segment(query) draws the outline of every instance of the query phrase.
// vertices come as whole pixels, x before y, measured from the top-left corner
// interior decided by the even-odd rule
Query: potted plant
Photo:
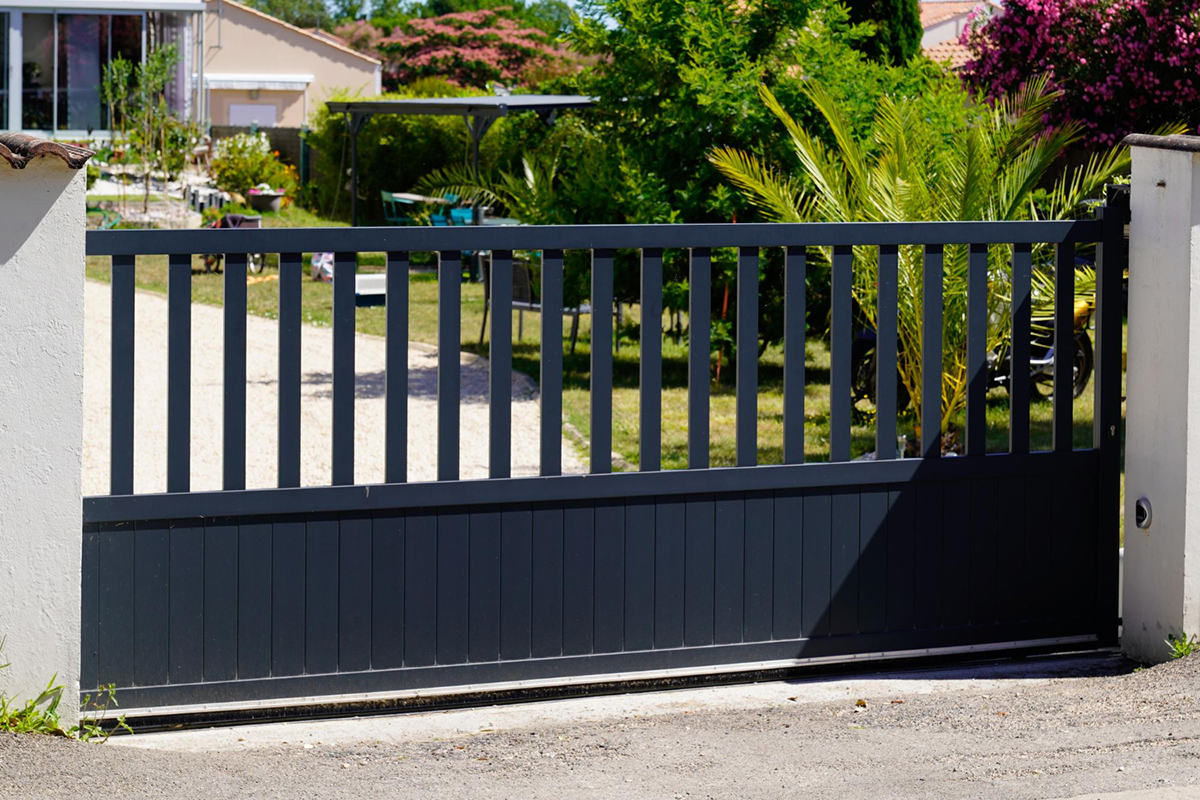
[[[247,201],[254,210],[261,212],[265,211],[274,212],[279,211],[286,192],[283,188],[275,189],[266,183],[260,183],[247,192]]]

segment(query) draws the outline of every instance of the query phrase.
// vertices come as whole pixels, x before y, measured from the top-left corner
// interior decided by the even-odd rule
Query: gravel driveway
[[[167,301],[163,295],[138,291],[135,300],[135,493],[165,491],[166,432],[166,357]],[[192,307],[192,393],[191,488],[196,491],[221,489],[223,309],[194,303]],[[109,284],[87,281],[85,295],[85,333],[84,494],[107,494],[109,482],[111,297]],[[276,321],[251,315],[247,321],[247,489],[276,486],[278,329]],[[304,325],[302,335],[302,485],[329,485],[331,473],[331,416],[332,330]],[[384,411],[385,341],[378,336],[356,335],[355,480],[359,484],[382,483],[384,476]],[[436,349],[411,342],[409,349],[409,481],[434,480],[436,464]],[[486,360],[465,353],[462,359],[460,459],[462,478],[486,478],[488,454],[488,365]],[[513,375],[512,475],[537,475],[539,406],[534,384],[523,375]],[[563,440],[563,471],[582,472],[586,470],[570,444]]]
[[[11,798],[201,797],[208,798],[274,797],[532,798],[1023,798],[1098,797],[1103,792],[1143,790],[1130,798],[1169,800],[1200,795],[1200,656],[1138,672],[1116,656],[1100,656],[976,667],[711,688],[312,723],[302,722],[127,737],[102,745],[0,734],[0,796]]]

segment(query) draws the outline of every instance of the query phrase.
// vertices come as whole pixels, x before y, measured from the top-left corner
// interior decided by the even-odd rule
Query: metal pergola
[[[588,108],[594,105],[594,98],[578,95],[509,95],[501,96],[453,97],[387,100],[330,102],[326,104],[329,112],[345,114],[350,137],[351,163],[351,199],[352,225],[357,226],[357,137],[369,116],[382,114],[460,116],[464,119],[472,140],[472,161],[474,177],[479,178],[479,143],[498,118],[514,112],[536,111],[551,123],[560,109]]]

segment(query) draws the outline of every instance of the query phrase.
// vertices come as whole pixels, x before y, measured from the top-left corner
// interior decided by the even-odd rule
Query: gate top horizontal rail
[[[1102,224],[1096,220],[1066,220],[1060,221],[787,223],[525,226],[497,227],[421,227],[151,230],[88,231],[85,238],[88,256],[182,254],[214,252],[322,252],[503,250],[725,247],[841,246],[1096,242],[1101,238]]]
[[[811,488],[888,484],[952,478],[994,478],[1094,471],[1099,451],[1077,450],[1020,454],[992,454],[972,458],[910,459],[663,471],[483,479],[413,483],[193,492],[85,497],[83,501],[83,523],[103,523],[338,512],[556,502],[620,497],[625,498],[712,493],[796,490]]]

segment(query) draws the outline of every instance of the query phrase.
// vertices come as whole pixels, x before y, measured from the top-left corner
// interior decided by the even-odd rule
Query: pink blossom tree
[[[1051,125],[1076,120],[1084,126],[1086,143],[1092,146],[1110,146],[1132,131],[1144,132],[1172,122],[1185,122],[1194,127],[1200,120],[1200,0],[1004,0],[1003,8],[989,19],[979,19],[963,33],[961,40],[973,53],[962,74],[967,84],[994,98],[1013,91],[1036,75],[1045,74],[1063,96],[1050,113]]]
[[[513,19],[509,6],[490,9],[452,13],[430,18],[415,18],[378,42],[377,47],[385,62],[384,84],[392,92],[400,85],[423,77],[440,76],[458,85],[485,88],[489,82],[500,81],[507,83],[521,82],[530,74],[547,75],[556,71],[564,72],[570,69],[570,58],[544,31]]]

